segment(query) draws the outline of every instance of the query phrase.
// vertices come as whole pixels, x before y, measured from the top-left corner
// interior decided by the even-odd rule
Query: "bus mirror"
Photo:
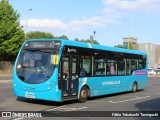
[[[58,64],[58,55],[51,55],[51,64],[56,65]]]

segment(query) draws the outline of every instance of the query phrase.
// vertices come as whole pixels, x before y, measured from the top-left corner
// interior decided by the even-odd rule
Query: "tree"
[[[133,50],[134,49],[133,44],[132,42],[129,42],[129,49]]]
[[[79,41],[79,39],[77,38],[75,38],[75,41]]]
[[[95,40],[86,39],[88,40],[81,39],[83,40],[80,40],[80,42],[84,42],[96,44],[98,44],[100,43]]]
[[[56,38],[62,39],[64,39],[68,40],[68,37],[65,35],[63,35]]]
[[[119,45],[116,45],[113,47],[124,48],[123,45],[117,44]]]
[[[9,3],[9,0],[1,0],[0,3],[0,54],[1,58],[0,60],[14,60],[18,52],[20,47],[24,40],[24,32],[21,27],[19,21],[18,21],[20,16],[13,8]]]
[[[45,38],[55,38],[53,37],[55,36],[50,33],[38,31],[33,31],[26,34],[26,39],[32,39]]]

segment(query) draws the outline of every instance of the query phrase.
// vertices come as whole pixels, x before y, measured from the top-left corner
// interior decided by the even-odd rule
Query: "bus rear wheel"
[[[81,103],[83,103],[87,101],[88,95],[88,90],[86,86],[83,86],[80,92],[79,101]]]
[[[136,82],[134,82],[132,86],[132,92],[135,93],[137,91],[138,87]]]

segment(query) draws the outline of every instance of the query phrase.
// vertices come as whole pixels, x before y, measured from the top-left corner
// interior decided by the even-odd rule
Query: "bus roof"
[[[60,39],[52,38],[54,39],[49,39],[43,38],[45,39],[41,38],[43,39],[34,39],[26,40],[26,42],[31,41],[61,41],[61,46],[65,46],[65,45],[69,46],[78,47],[88,48],[102,50],[114,51],[118,52],[129,53],[136,54],[147,55],[147,53],[142,51],[136,50],[130,50],[122,48],[113,47],[101,45],[88,43],[71,40]]]

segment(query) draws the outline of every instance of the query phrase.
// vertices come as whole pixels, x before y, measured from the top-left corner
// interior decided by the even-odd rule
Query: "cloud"
[[[35,28],[33,29],[37,28],[38,29],[43,28],[56,29],[60,31],[63,31],[64,32],[68,30],[79,31],[83,30],[84,28],[91,27],[103,27],[107,26],[105,24],[105,18],[102,16],[96,16],[88,18],[87,17],[75,20],[70,21],[67,23],[66,23],[63,21],[55,19],[28,19],[27,22],[27,27],[30,28]],[[20,24],[24,26],[25,29],[26,25],[26,20],[22,20]]]
[[[81,30],[84,28],[89,27],[96,27],[101,28],[106,26],[104,17],[102,16],[95,16],[93,17],[88,18],[77,20],[73,20],[68,23],[68,27],[70,27],[74,30],[80,31]]]
[[[124,14],[130,13],[130,11],[136,12],[151,13],[156,12],[160,12],[160,7],[158,6],[160,2],[160,0],[102,0],[103,6],[104,7],[100,10],[102,11],[100,15],[97,15],[89,17],[79,17],[70,21],[66,22],[64,18],[63,20],[57,19],[46,19],[48,18],[40,19],[28,19],[27,22],[28,29],[37,30],[42,30],[42,29],[61,33],[62,31],[65,35],[66,32],[71,31],[80,32],[85,30],[88,28],[105,28],[108,24],[113,23],[111,24],[116,23],[121,19]],[[26,20],[21,20],[21,25],[23,25],[25,30],[26,30]]]
[[[67,30],[67,28],[66,23],[65,25],[62,21],[55,19],[28,19],[27,22],[27,27],[38,28],[53,28],[58,29],[63,31]],[[21,22],[21,26],[22,25],[26,27],[26,20],[22,20]]]
[[[153,13],[160,12],[159,3],[160,5],[160,0],[103,0],[103,4],[107,7],[113,8],[112,9],[112,11],[117,11],[122,10],[127,11],[131,11],[147,13]]]
[[[130,10],[128,9],[134,9],[136,6],[133,1],[129,0],[131,1],[125,0],[104,0],[104,3],[107,5],[114,6],[112,7],[124,9]]]

